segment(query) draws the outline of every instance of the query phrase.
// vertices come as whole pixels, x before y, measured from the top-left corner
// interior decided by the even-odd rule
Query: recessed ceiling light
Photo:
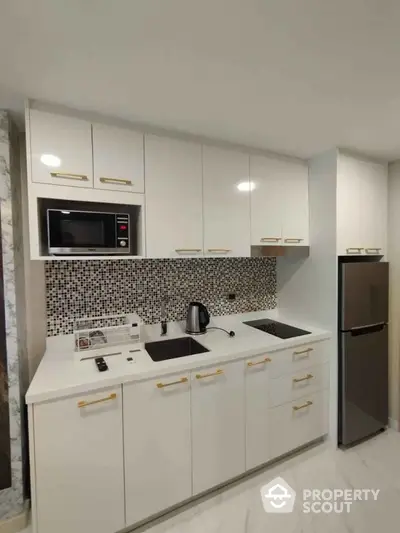
[[[61,165],[61,159],[58,157],[54,155],[50,154],[42,154],[40,158],[40,161],[45,165],[49,167],[60,167]]]
[[[255,183],[251,181],[243,181],[238,184],[237,187],[239,191],[245,191],[245,192],[254,190],[255,188]]]

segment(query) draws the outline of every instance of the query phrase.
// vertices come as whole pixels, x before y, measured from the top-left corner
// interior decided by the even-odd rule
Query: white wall
[[[284,257],[278,258],[277,267],[278,301],[278,308],[288,316],[332,331],[333,337],[330,342],[331,378],[330,435],[332,441],[337,442],[337,392],[338,388],[337,377],[337,270],[336,241],[336,197],[337,153],[336,149],[320,155],[310,161],[309,168],[310,242],[310,256],[306,258],[292,258]]]
[[[399,428],[400,414],[400,301],[400,160],[389,165],[389,195],[388,218],[388,253],[390,284],[389,303],[389,414],[391,421],[395,427]]]

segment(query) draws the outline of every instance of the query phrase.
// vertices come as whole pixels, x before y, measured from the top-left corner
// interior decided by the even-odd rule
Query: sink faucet
[[[166,305],[168,301],[168,298],[165,294],[161,299],[161,336],[165,336],[167,333],[167,329],[166,310]]]

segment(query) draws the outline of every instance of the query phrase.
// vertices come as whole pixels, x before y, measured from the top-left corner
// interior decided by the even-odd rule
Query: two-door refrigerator
[[[339,264],[339,433],[339,444],[345,446],[353,445],[359,441],[380,431],[388,426],[388,262],[345,262]]]

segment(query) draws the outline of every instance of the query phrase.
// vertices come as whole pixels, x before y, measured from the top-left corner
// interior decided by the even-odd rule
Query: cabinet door
[[[282,198],[281,181],[283,173],[282,161],[275,160],[262,156],[250,156],[250,175],[251,197],[251,245],[277,245],[282,244]]]
[[[245,380],[246,432],[246,470],[249,470],[267,462],[270,458],[269,445],[269,427],[268,423],[269,403],[268,366],[271,359],[267,356],[258,356],[245,361]]]
[[[94,188],[137,193],[144,193],[144,168],[143,135],[139,133],[125,129],[117,128],[99,124],[93,124],[93,148],[94,170]]]
[[[196,372],[192,372],[192,454],[193,476],[193,494],[197,494],[222,483],[241,474],[245,471],[245,434],[244,411],[244,384],[243,361],[238,361],[217,367],[212,367]]]
[[[71,117],[63,116],[31,109],[30,114],[30,140],[31,162],[32,178],[34,182],[91,188],[93,184],[92,145],[91,123]]]
[[[124,431],[126,506],[126,522],[130,525],[191,497],[192,492],[191,479],[190,392],[189,377],[183,373],[145,382],[124,385]]]
[[[222,256],[250,256],[250,203],[249,180],[249,156],[242,153],[211,147],[203,146],[203,183],[204,205],[203,209],[204,223],[204,253],[211,257]]]
[[[124,488],[121,387],[114,387],[90,394],[75,396],[34,406],[34,439],[37,515],[38,532],[43,533],[67,533],[89,529],[101,533],[112,533],[125,527],[124,512]]]
[[[282,175],[281,179],[282,195],[282,235],[283,245],[296,246],[305,246],[309,245],[309,212],[308,189],[308,168],[304,163],[290,162],[282,162]]]
[[[359,161],[360,195],[360,240],[366,254],[373,255],[382,255],[386,254],[387,222],[388,186],[388,178],[387,165],[369,162]]]
[[[202,187],[202,168],[201,145],[146,134],[145,139],[146,197],[146,222],[147,256],[163,258],[203,256]]]
[[[355,159],[351,157],[340,154],[338,158],[337,193],[337,245],[338,255],[359,255],[363,253],[363,245],[361,235],[361,219],[360,214],[361,210],[360,195],[360,179],[359,168]]]

